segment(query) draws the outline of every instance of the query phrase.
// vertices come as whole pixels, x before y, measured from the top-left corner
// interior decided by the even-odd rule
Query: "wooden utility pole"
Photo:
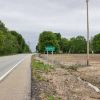
[[[89,0],[86,0],[87,10],[87,66],[89,66]]]

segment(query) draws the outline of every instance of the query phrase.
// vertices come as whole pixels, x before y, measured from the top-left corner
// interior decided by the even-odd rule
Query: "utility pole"
[[[89,66],[89,0],[86,0],[87,10],[87,66]]]

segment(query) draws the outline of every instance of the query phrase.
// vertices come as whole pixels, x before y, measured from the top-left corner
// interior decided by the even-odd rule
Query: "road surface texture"
[[[0,80],[0,100],[30,100],[31,86],[31,66],[30,68],[31,62],[31,55],[29,54],[26,55],[24,54],[20,55],[10,56],[3,57],[0,57],[0,77],[1,77],[6,74],[6,73],[16,65],[16,66],[9,75],[5,77],[5,80],[4,78],[1,82]]]

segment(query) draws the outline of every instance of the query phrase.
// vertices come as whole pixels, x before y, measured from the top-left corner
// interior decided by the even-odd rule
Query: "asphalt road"
[[[6,75],[7,74],[11,72],[8,72],[12,70],[10,69],[14,69],[18,63],[19,64],[23,59],[24,61],[24,59],[26,56],[26,54],[18,54],[20,55],[6,56],[0,57],[0,81],[3,76],[3,79]]]
[[[31,100],[31,60],[32,54],[20,54],[22,55],[18,55],[10,56],[0,57],[0,95],[0,100]],[[4,76],[6,77],[3,77],[3,80],[1,77]],[[11,74],[6,74],[9,72]],[[1,80],[2,79],[2,82]]]

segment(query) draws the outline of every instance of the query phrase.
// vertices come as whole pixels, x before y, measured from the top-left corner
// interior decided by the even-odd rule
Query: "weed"
[[[82,65],[76,64],[74,65],[69,66],[65,66],[63,67],[67,70],[70,70],[77,71],[78,68],[82,67]]]
[[[43,64],[45,63],[38,61],[40,60],[33,60],[32,65],[32,72],[34,77],[39,81],[49,81],[45,79],[42,75],[42,73],[46,72],[46,73],[50,71],[52,71],[50,70],[54,68],[53,67],[47,64]]]
[[[77,68],[79,68],[75,65],[71,65],[73,66],[70,66],[67,68],[75,71],[77,71]]]
[[[54,96],[50,96],[49,98],[48,96],[48,100],[54,100]]]
[[[58,100],[62,100],[61,97],[58,97]]]
[[[35,70],[46,72],[48,72],[52,69],[53,69],[51,65],[45,64],[44,63],[37,60],[33,60],[32,64],[32,68]]]

